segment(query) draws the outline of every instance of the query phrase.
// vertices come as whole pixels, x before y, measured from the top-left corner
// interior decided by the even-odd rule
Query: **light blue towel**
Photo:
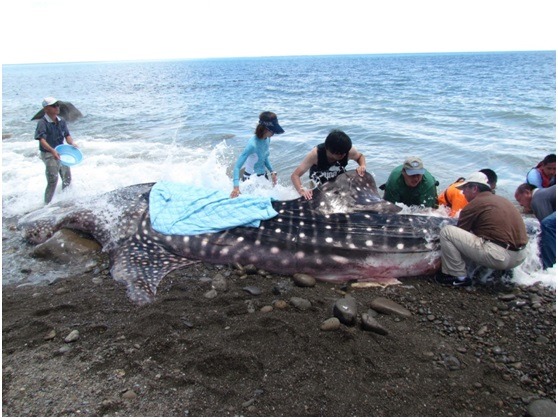
[[[270,219],[277,215],[271,204],[271,198],[243,196],[231,199],[227,193],[173,182],[162,181],[155,184],[151,190],[149,200],[151,224],[154,230],[167,235],[194,235],[206,233],[212,233],[240,226],[249,227],[259,227],[261,220]]]

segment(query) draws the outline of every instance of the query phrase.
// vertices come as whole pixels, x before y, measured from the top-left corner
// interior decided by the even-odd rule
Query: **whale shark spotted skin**
[[[361,177],[354,171],[350,171],[315,190],[312,201],[302,198],[271,203],[279,215],[261,222],[259,228],[237,227],[220,232],[190,236],[162,234],[152,229],[149,214],[149,193],[153,184],[132,185],[80,202],[64,202],[50,205],[23,217],[18,224],[25,238],[32,244],[42,243],[62,228],[74,229],[91,235],[103,246],[103,250],[110,255],[112,277],[126,285],[129,298],[140,305],[154,300],[159,282],[172,270],[199,261],[221,264],[236,263],[243,265],[252,264],[261,269],[278,274],[306,273],[320,280],[340,283],[350,281],[379,281],[388,279],[433,274],[440,266],[439,230],[450,219],[419,215],[400,214],[398,207],[380,198],[373,177],[368,173]]]

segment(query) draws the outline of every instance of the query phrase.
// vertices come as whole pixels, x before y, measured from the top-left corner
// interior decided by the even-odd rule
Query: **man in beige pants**
[[[529,242],[524,222],[521,215],[511,202],[500,196],[493,194],[489,185],[487,176],[481,172],[475,172],[466,179],[458,188],[462,190],[469,203],[462,209],[456,226],[447,225],[441,230],[440,238],[442,257],[442,272],[436,276],[436,282],[444,285],[457,286],[467,286],[472,284],[472,279],[467,277],[466,261],[497,270],[506,270],[514,268],[522,263],[526,256],[525,246]]]

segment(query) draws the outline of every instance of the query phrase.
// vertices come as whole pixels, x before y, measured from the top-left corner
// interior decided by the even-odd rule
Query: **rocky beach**
[[[424,277],[404,279],[402,285],[380,288],[313,282],[311,278],[272,275],[251,267],[221,266],[197,263],[171,273],[161,283],[154,303],[138,307],[128,300],[124,286],[111,279],[105,254],[95,252],[86,257],[97,262],[83,269],[83,273],[42,284],[14,284],[2,286],[2,388],[3,416],[554,416],[556,391],[556,322],[555,289],[536,284],[528,286],[497,283],[479,284],[463,289],[445,288]]]

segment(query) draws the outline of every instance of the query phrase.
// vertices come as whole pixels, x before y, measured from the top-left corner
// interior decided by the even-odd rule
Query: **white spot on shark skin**
[[[398,231],[398,232],[403,233],[404,231],[404,229],[403,228],[399,228]]]
[[[295,256],[296,259],[300,259],[299,260],[304,258],[305,257],[305,253],[301,251],[297,251],[299,252],[296,252],[294,256]]]
[[[402,250],[404,248],[404,244],[402,243],[398,243],[396,247],[398,248],[396,249]]]
[[[184,243],[189,243],[190,239],[189,236],[184,236],[182,240]]]
[[[275,228],[275,233],[279,233],[277,234],[281,233],[281,229],[277,228],[276,230]]]
[[[326,229],[330,229],[333,228],[329,225],[326,225],[325,227]]]
[[[356,249],[357,248],[355,244],[353,243],[349,243],[348,247],[352,249]]]
[[[246,239],[242,236],[238,237],[237,240],[236,238],[237,242],[242,242]]]
[[[300,238],[304,238],[306,236],[305,233],[300,233],[299,236]]]
[[[256,239],[254,243],[256,246],[260,246],[261,245],[261,241],[258,239],[257,240]]]
[[[368,240],[365,242],[366,246],[373,246],[373,242],[372,240]]]
[[[271,254],[277,254],[281,252],[281,251],[277,246],[276,248],[275,246],[271,248],[270,251]]]
[[[219,254],[224,256],[229,254],[230,249],[228,248],[224,248],[220,250]]]
[[[283,219],[281,218],[277,218],[276,221],[279,222],[283,222]]]
[[[300,221],[299,224],[300,226],[304,226],[305,225],[304,221]]]
[[[333,241],[334,240],[330,237],[328,237],[324,240],[328,243],[332,243]]]
[[[334,261],[340,264],[346,264],[350,263],[350,261],[347,257],[338,256],[335,255],[331,257]]]

